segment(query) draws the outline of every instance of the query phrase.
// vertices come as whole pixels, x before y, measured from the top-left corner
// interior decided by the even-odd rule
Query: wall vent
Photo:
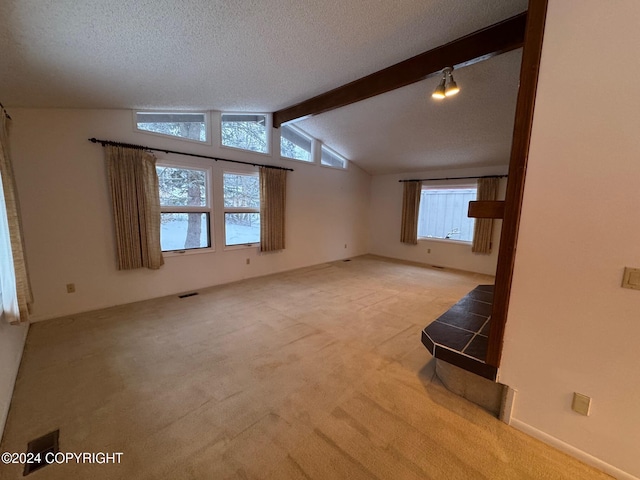
[[[46,460],[46,455],[49,453],[59,453],[59,429],[31,441],[27,445],[27,460],[39,459],[39,462],[31,463],[25,463],[23,477],[48,465],[49,464]]]
[[[184,295],[179,295],[178,299],[179,298],[185,298],[198,295],[198,292],[191,292],[193,293],[182,294]]]

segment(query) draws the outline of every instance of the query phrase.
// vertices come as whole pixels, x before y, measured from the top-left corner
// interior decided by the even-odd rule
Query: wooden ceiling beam
[[[471,218],[498,219],[504,218],[505,201],[470,201],[468,208],[468,217]]]
[[[282,124],[305,117],[316,115],[372,97],[422,80],[429,76],[439,72],[447,66],[461,68],[523,46],[527,12],[524,12],[511,18],[495,24],[366,76],[342,86],[273,113],[273,126],[278,129]]]

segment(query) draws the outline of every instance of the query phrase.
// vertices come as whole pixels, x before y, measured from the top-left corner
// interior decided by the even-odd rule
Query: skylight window
[[[301,130],[293,126],[283,125],[281,128],[281,156],[286,158],[309,162],[313,162],[312,147],[312,139],[301,131]]]
[[[321,163],[322,165],[336,168],[345,169],[347,168],[347,160],[335,152],[329,149],[323,145],[321,148]]]
[[[152,112],[136,112],[135,117],[136,129],[144,132],[173,137],[199,142],[208,143],[207,113],[188,113],[176,112],[172,113]]]
[[[269,148],[267,130],[267,119],[266,115],[252,114],[221,114],[221,137],[223,146],[241,149],[261,153],[269,153]]]

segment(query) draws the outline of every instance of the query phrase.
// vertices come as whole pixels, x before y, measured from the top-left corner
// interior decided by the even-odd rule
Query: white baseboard
[[[609,464],[577,448],[533,427],[515,418],[512,418],[510,424],[513,427],[576,458],[581,461],[598,469],[610,475],[619,480],[640,480],[640,479]]]

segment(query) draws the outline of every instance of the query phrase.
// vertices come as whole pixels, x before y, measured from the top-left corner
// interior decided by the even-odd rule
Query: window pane
[[[194,140],[203,142],[207,142],[206,133],[205,113],[166,113],[144,112],[136,112],[136,124],[138,129],[160,134]]]
[[[291,127],[285,125],[281,127],[281,156],[294,159],[306,161],[312,161],[311,149],[312,145],[311,139],[301,134]]]
[[[207,206],[207,178],[206,171],[182,168],[158,166],[156,168],[159,180],[160,202],[162,206]]]
[[[325,148],[321,146],[321,164],[324,165],[340,168],[346,168],[346,160],[331,152]]]
[[[477,188],[452,188],[450,189],[423,189],[421,193],[418,222],[418,237],[429,238],[451,239],[470,242],[473,240],[474,219],[467,217],[469,201],[475,201]]]
[[[227,246],[234,245],[256,243],[260,242],[260,213],[225,213],[225,242]]]
[[[210,247],[209,224],[209,213],[161,213],[161,251],[181,250]]]
[[[246,115],[222,114],[221,130],[222,138],[222,145],[253,151],[263,153],[268,153],[267,142],[266,116],[262,115]]]
[[[256,175],[248,175],[224,173],[224,207],[247,208],[260,208],[260,196],[259,177]]]

